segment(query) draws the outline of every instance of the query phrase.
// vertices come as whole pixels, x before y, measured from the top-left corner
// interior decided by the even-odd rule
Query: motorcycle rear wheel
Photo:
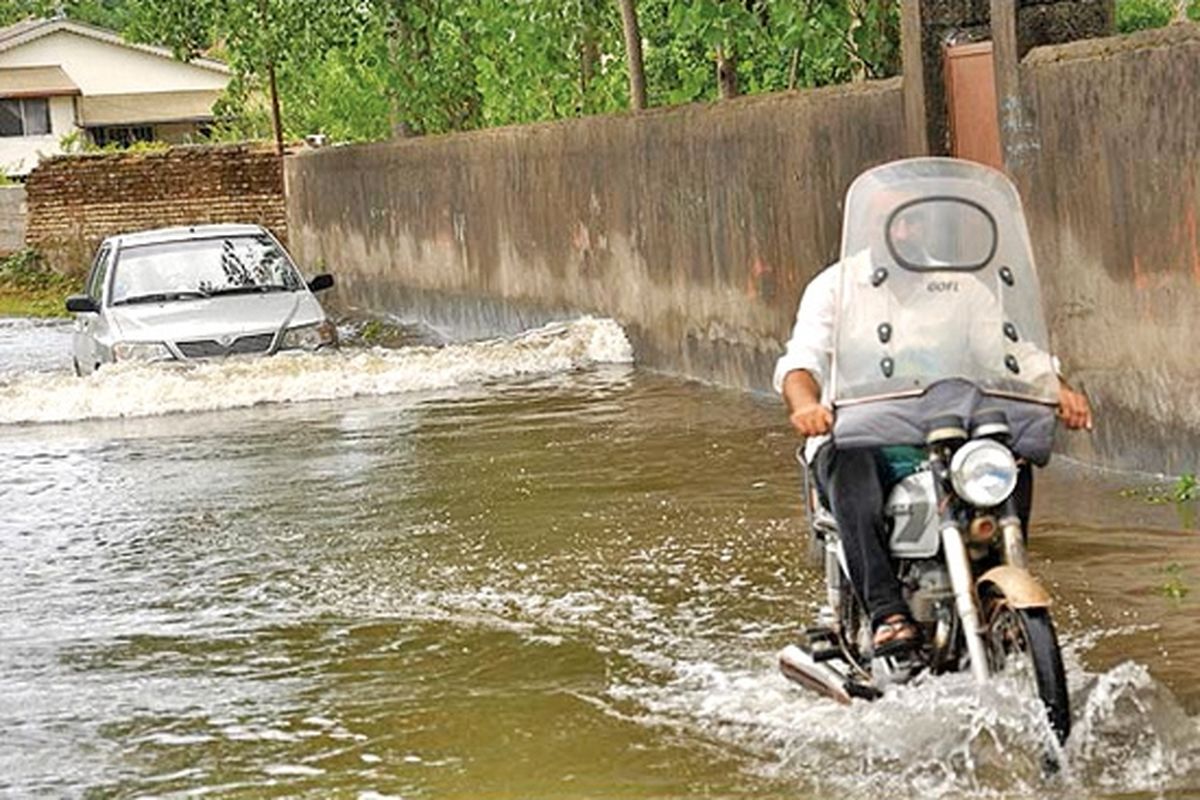
[[[1071,722],[1068,691],[1061,654],[1054,625],[1047,608],[1014,609],[1001,599],[994,604],[989,618],[989,644],[995,669],[1002,672],[1019,660],[1027,659],[1031,663],[1038,694],[1045,708],[1048,719],[1060,744],[1065,742],[1070,732]]]

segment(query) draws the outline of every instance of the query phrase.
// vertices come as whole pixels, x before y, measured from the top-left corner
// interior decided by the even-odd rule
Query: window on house
[[[106,127],[89,128],[89,132],[95,145],[102,147],[113,144],[123,147],[128,147],[135,142],[144,141],[153,141],[155,137],[155,130],[153,126],[112,126]]]
[[[0,99],[0,136],[14,137],[49,134],[51,131],[48,98],[13,98],[11,99]]]

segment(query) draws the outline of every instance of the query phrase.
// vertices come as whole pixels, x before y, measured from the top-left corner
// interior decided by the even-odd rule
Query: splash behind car
[[[266,229],[255,225],[200,225],[189,227],[164,228],[110,237],[101,243],[89,272],[84,294],[71,296],[65,304],[76,316],[73,351],[76,373],[87,374],[107,363],[126,361],[178,361],[251,354],[268,355],[285,350],[315,350],[337,344],[336,330],[313,293],[333,286],[332,276],[323,273],[306,282],[282,246]]]

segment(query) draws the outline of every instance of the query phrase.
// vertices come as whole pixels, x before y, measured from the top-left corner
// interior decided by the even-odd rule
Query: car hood
[[[138,341],[184,341],[276,331],[283,327],[317,323],[324,320],[325,316],[316,298],[306,290],[298,292],[224,296],[122,306],[109,309],[109,314],[122,339]]]

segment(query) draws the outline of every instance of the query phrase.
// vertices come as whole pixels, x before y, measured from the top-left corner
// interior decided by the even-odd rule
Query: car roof
[[[231,236],[260,235],[266,231],[262,226],[250,224],[206,224],[202,225],[168,227],[134,232],[109,237],[104,241],[112,246],[122,247]]]

